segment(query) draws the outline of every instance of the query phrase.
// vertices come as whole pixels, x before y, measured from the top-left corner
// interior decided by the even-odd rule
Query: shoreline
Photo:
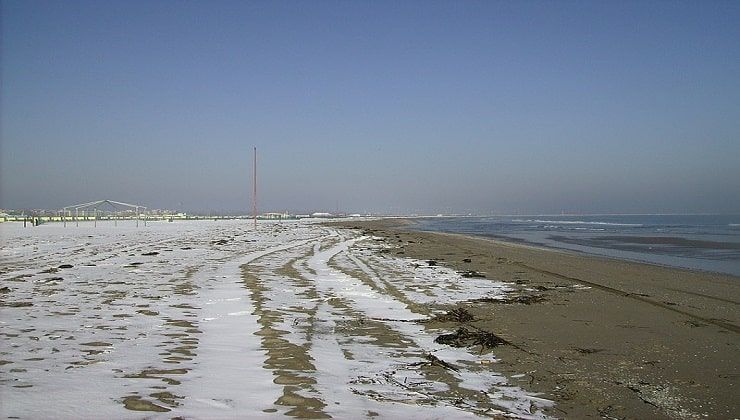
[[[726,272],[708,270],[697,268],[682,267],[645,260],[627,258],[570,249],[566,248],[552,247],[520,239],[493,235],[482,235],[446,232],[426,231],[409,229],[410,231],[430,233],[445,235],[458,236],[462,238],[477,239],[487,240],[502,246],[507,245],[517,246],[547,252],[562,253],[562,254],[610,260],[616,262],[623,262],[639,264],[662,268],[712,275],[735,277],[740,281],[740,277]]]
[[[594,252],[547,245],[518,238],[503,235],[466,233],[415,229],[407,226],[418,224],[417,220],[425,217],[387,217],[373,220],[383,220],[388,223],[388,227],[418,232],[433,233],[443,235],[458,235],[465,238],[473,238],[489,240],[501,244],[511,244],[545,251],[560,252],[569,254],[642,264],[672,269],[683,270],[701,273],[736,277],[740,280],[740,273],[669,264],[644,259],[613,255],[608,255],[608,251],[641,253],[643,249],[637,248],[628,249],[621,247],[612,248],[589,245],[573,242],[573,244],[598,249],[603,249],[605,253]],[[605,237],[608,238],[628,238],[633,241],[677,245],[685,244],[687,240],[677,237],[647,236],[626,237],[618,236]],[[728,247],[728,249],[737,249],[740,245]],[[688,241],[692,242],[702,242],[700,241]],[[341,224],[346,222],[337,222]]]
[[[527,303],[459,302],[457,306],[474,315],[470,325],[492,331],[513,345],[497,347],[494,352],[500,360],[495,369],[511,378],[511,382],[556,402],[552,415],[568,418],[600,417],[613,418],[736,418],[740,412],[736,398],[740,368],[740,301],[740,278],[727,274],[690,270],[510,242],[484,237],[450,233],[408,230],[409,219],[382,219],[374,221],[346,221],[337,225],[361,230],[366,234],[383,237],[394,247],[390,252],[406,257],[437,262],[461,272],[478,273],[492,280],[510,282],[520,296],[536,297]]]
[[[405,229],[410,231],[419,232],[458,236],[465,238],[472,238],[488,240],[501,245],[510,244],[545,251],[559,252],[578,256],[593,257],[599,259],[604,259],[642,264],[670,269],[674,269],[707,274],[714,274],[735,277],[740,280],[740,275],[734,274],[729,272],[717,271],[692,267],[685,267],[667,264],[663,264],[658,262],[635,258],[630,258],[566,248],[562,247],[550,246],[518,238],[492,234],[482,234],[436,231],[432,230],[418,230],[408,227],[417,223],[415,218],[388,218],[384,219],[380,219],[391,223],[387,227],[398,229]],[[657,244],[664,243],[663,237],[655,237],[646,236],[642,237],[635,237],[641,240],[653,240]],[[639,249],[601,248],[607,250],[626,251],[639,252]],[[681,238],[670,238],[681,241]]]

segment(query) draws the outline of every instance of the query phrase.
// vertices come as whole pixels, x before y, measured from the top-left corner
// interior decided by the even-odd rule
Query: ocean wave
[[[514,219],[513,222],[536,223],[563,224],[572,225],[588,225],[611,226],[638,227],[644,226],[642,224],[620,223],[605,222],[591,221],[556,221],[550,220],[528,219],[527,220],[521,219]]]
[[[592,232],[603,231],[607,230],[603,228],[587,227],[573,227],[569,229],[576,230],[580,230]],[[563,227],[564,226],[554,225],[544,225],[543,227],[546,229],[562,229]]]

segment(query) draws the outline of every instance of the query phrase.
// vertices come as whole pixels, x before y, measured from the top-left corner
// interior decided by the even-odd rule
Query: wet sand
[[[582,255],[481,238],[450,234],[416,232],[405,229],[411,220],[387,219],[370,222],[344,222],[342,226],[359,229],[368,234],[384,237],[396,247],[391,253],[444,265],[472,276],[482,275],[490,279],[511,282],[518,290],[512,295],[521,299],[459,302],[457,306],[473,316],[473,321],[458,322],[461,326],[491,331],[511,344],[496,347],[494,352],[500,361],[493,369],[508,375],[512,383],[556,402],[550,414],[563,418],[737,418],[740,414],[738,383],[740,376],[740,278],[727,275],[698,272]]]

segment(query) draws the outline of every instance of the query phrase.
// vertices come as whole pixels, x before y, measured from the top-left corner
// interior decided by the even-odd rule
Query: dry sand
[[[480,273],[491,279],[515,283],[525,303],[459,302],[476,319],[461,326],[479,328],[493,332],[512,344],[496,347],[495,354],[502,361],[493,369],[509,376],[513,383],[557,402],[550,414],[564,418],[737,418],[740,414],[738,383],[740,364],[740,278],[726,275],[689,271],[544,249],[481,238],[406,230],[409,220],[388,219],[370,222],[344,222],[343,226],[361,229],[370,234],[382,236],[397,247],[393,253],[423,260],[431,260],[460,271]]]

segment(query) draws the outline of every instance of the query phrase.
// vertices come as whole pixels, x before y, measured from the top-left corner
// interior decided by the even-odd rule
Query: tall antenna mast
[[[254,172],[253,179],[253,211],[254,225],[255,231],[257,228],[257,156],[256,145],[254,148],[254,159],[253,168]]]

